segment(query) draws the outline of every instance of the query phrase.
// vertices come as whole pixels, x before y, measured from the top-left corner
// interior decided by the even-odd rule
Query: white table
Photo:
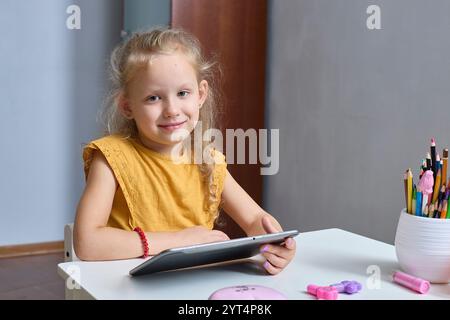
[[[229,263],[199,268],[135,277],[130,277],[128,271],[144,261],[140,259],[100,262],[67,262],[58,265],[58,272],[66,281],[66,299],[120,299],[205,300],[216,290],[228,286],[256,284],[270,287],[279,290],[290,299],[316,299],[304,291],[308,284],[328,285],[345,280],[355,280],[363,284],[362,292],[351,295],[340,294],[338,299],[450,299],[450,285],[442,285],[433,284],[428,294],[419,294],[393,282],[391,276],[394,271],[399,269],[394,246],[345,231],[338,229],[328,229],[319,231],[302,233],[296,237],[297,245],[297,252],[294,259],[284,271],[274,277],[263,273],[259,267],[260,255],[240,263]]]

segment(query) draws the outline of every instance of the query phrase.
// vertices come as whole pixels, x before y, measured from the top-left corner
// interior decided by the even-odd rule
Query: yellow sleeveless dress
[[[202,177],[197,164],[181,164],[174,161],[167,155],[161,154],[146,147],[137,139],[123,137],[119,135],[110,135],[91,142],[83,148],[84,171],[87,178],[94,151],[98,150],[104,155],[116,178],[118,185],[114,198],[111,213],[107,225],[126,230],[132,230],[137,226],[148,232],[163,231],[177,231],[188,227],[200,225],[212,229],[214,225],[215,216],[218,211],[226,173],[226,163],[224,155],[216,150],[214,156],[216,163],[213,174],[217,202],[208,210],[205,188]]]

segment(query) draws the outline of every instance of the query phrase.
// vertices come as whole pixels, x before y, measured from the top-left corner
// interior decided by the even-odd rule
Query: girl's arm
[[[105,157],[99,152],[95,150],[87,180],[86,186],[78,206],[74,227],[74,247],[76,255],[83,260],[109,260],[135,258],[142,256],[143,252],[142,244],[138,234],[134,232],[106,226],[111,212],[114,197],[118,184],[113,172],[109,166]],[[219,231],[212,231],[202,227],[191,227],[178,232],[146,232],[149,244],[149,254],[154,255],[166,249],[175,247],[208,242],[227,240],[228,238],[225,234]]]
[[[261,234],[272,233],[282,231],[282,228],[275,218],[261,208],[245,191],[234,179],[227,171],[222,194],[223,204],[223,208],[228,215],[245,231],[248,236]],[[267,259],[263,266],[271,274],[276,274],[282,271],[294,257],[296,248],[296,244],[294,238],[289,238],[281,245],[263,245],[261,248],[262,255]]]
[[[258,235],[267,233],[262,224],[262,219],[264,216],[268,218],[277,231],[282,231],[282,228],[276,219],[260,207],[248,194],[235,180],[227,170],[222,194],[223,206],[224,211],[243,229],[247,236]]]

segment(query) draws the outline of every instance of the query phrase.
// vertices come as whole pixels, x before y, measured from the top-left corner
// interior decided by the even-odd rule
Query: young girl
[[[107,135],[88,144],[82,152],[87,183],[78,206],[74,229],[74,246],[77,256],[83,260],[105,260],[133,258],[156,254],[168,248],[227,240],[228,236],[220,231],[212,229],[220,207],[245,231],[248,236],[283,231],[278,222],[266,212],[240,187],[227,170],[223,154],[211,148],[205,152],[203,147],[212,141],[195,142],[209,129],[214,128],[214,118],[216,103],[216,91],[213,75],[213,64],[204,59],[197,39],[182,30],[157,28],[146,32],[136,33],[113,51],[110,70],[114,88],[104,113],[106,122]],[[267,245],[260,248],[265,260],[264,267],[269,274],[277,274],[293,259],[296,247],[294,239],[288,238],[283,245]],[[204,157],[200,163],[191,161],[200,154]],[[203,134],[198,137],[192,132],[200,127]]]

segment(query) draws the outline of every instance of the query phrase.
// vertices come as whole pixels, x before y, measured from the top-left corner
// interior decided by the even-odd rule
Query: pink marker
[[[393,281],[413,290],[414,290],[422,294],[424,294],[428,292],[430,288],[430,284],[429,281],[416,277],[410,275],[399,271],[395,271],[393,275]]]
[[[311,284],[307,286],[307,292],[317,297],[317,299],[324,300],[336,300],[338,297],[338,292],[336,288],[331,286],[319,286]]]

